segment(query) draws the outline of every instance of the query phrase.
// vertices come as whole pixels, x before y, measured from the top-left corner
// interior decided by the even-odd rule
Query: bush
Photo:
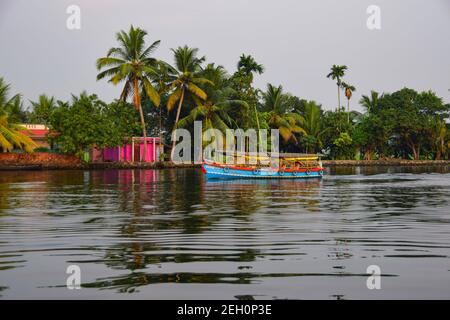
[[[48,153],[52,151],[49,148],[45,147],[38,147],[34,149],[33,152],[43,152]]]

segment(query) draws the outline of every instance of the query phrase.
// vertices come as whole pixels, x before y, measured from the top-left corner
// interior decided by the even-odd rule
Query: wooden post
[[[134,163],[134,137],[132,137],[132,143],[131,158],[131,162]]]
[[[156,143],[156,138],[153,138],[153,162],[156,162],[156,146],[157,148]]]

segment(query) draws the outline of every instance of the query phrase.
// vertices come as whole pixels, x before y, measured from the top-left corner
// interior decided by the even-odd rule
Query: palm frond
[[[188,82],[187,88],[189,91],[198,97],[203,100],[206,100],[207,96],[205,92],[200,88],[196,85],[194,83],[190,82],[189,84]]]
[[[175,105],[175,103],[179,101],[181,97],[182,91],[184,89],[180,88],[177,88],[169,97],[167,102],[167,106],[166,106],[168,111],[171,111]]]

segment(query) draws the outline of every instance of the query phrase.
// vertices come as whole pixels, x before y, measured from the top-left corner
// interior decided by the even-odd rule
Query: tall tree
[[[253,73],[262,74],[264,71],[264,65],[257,63],[255,59],[250,55],[242,54],[238,62],[237,67],[238,71],[237,73],[249,79],[249,84],[253,83]],[[260,126],[257,109],[257,102],[253,104],[254,109],[256,124],[257,124],[258,134],[259,135]]]
[[[216,66],[212,63],[206,66],[200,73],[199,75],[215,84],[213,87],[204,84],[204,90],[207,94],[207,100],[203,101],[198,105],[192,109],[188,116],[185,117],[179,121],[179,127],[186,127],[190,125],[196,120],[202,120],[202,127],[203,131],[213,128],[218,129],[224,132],[228,128],[237,124],[230,115],[230,111],[234,108],[249,108],[245,101],[233,99],[235,93],[233,89],[229,86],[225,69],[221,66]]]
[[[207,100],[207,94],[197,85],[206,84],[215,85],[209,80],[198,75],[201,70],[201,64],[205,61],[205,57],[198,57],[198,49],[185,46],[173,50],[175,61],[175,72],[173,80],[170,85],[173,90],[167,102],[167,107],[168,111],[172,110],[178,101],[178,106],[172,136],[172,140],[171,159],[173,159],[176,141],[175,134],[186,93],[190,93],[197,102],[197,104],[200,104],[200,100]]]
[[[167,63],[163,61],[157,61],[156,72],[152,77],[154,82],[155,82],[157,91],[160,96],[166,95],[170,90],[170,85],[173,80],[173,74],[177,72],[174,68]],[[162,103],[159,106],[159,127],[158,132],[159,138],[161,142],[163,141],[162,132]]]
[[[306,133],[304,129],[299,126],[302,117],[299,114],[291,112],[290,107],[287,103],[289,96],[283,93],[283,89],[281,85],[277,87],[270,84],[267,85],[267,91],[263,95],[263,109],[266,113],[267,122],[271,129],[278,129],[281,136],[285,142],[292,141],[296,144],[298,141],[295,135],[299,133]]]
[[[242,54],[238,62],[237,67],[238,71],[242,71],[245,75],[250,75],[253,79],[253,73],[262,74],[264,71],[264,66],[261,64],[257,63],[255,59],[250,55],[248,55]]]
[[[141,161],[144,160],[147,153],[147,137],[145,121],[141,103],[141,91],[143,91],[157,107],[160,103],[160,96],[157,91],[153,86],[151,79],[151,75],[157,74],[155,69],[157,60],[150,56],[158,46],[161,40],[153,42],[150,46],[146,47],[145,42],[145,38],[147,32],[139,28],[135,28],[131,26],[128,32],[122,30],[116,34],[116,38],[119,43],[119,47],[114,47],[109,50],[106,57],[99,58],[97,61],[97,70],[108,68],[97,75],[97,80],[109,77],[109,81],[115,85],[123,81],[124,86],[120,96],[120,101],[126,101],[130,94],[133,98],[133,103],[136,109],[139,111],[144,141],[144,155],[141,154]]]
[[[378,108],[379,100],[383,98],[383,94],[381,95],[380,96],[378,92],[372,90],[370,96],[363,95],[359,102],[362,106],[366,108],[366,109],[369,113],[377,109]]]
[[[348,101],[347,102],[347,119],[349,123],[350,121],[350,100],[352,96],[353,92],[357,91],[356,90],[356,89],[353,85],[349,85],[349,84],[343,82],[342,85],[345,91],[345,95]]]
[[[305,131],[304,135],[301,139],[302,144],[304,144],[307,153],[311,151],[316,151],[322,147],[322,135],[329,129],[324,127],[322,121],[322,116],[321,107],[317,105],[315,101],[306,101],[304,104],[304,111],[300,118],[299,124],[301,128]]]
[[[336,80],[338,96],[338,106],[337,110],[340,110],[341,106],[340,101],[340,92],[342,84],[342,78],[345,74],[346,69],[347,71],[347,66],[343,65],[334,65],[331,67],[331,71],[327,76],[327,78],[331,78],[332,80]]]

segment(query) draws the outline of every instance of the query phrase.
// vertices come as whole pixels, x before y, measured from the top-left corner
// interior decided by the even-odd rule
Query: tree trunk
[[[413,142],[412,144],[411,142],[410,147],[411,148],[413,152],[413,156],[414,160],[418,160],[419,156],[415,146]]]
[[[158,149],[160,149],[160,145],[159,144],[162,144],[162,106],[160,105],[159,122],[159,139]],[[160,161],[160,159],[157,160]],[[161,156],[161,153],[160,154]]]
[[[340,110],[340,85],[338,82],[337,86],[338,94],[338,109],[336,110]]]
[[[258,134],[258,138],[259,140],[257,145],[259,146],[261,142],[262,138],[261,140],[260,131],[260,126],[259,122],[258,113],[256,107],[256,103],[254,106],[255,116],[257,124]]]
[[[145,121],[142,108],[141,103],[137,78],[134,78],[133,82],[134,94],[135,106],[138,108],[140,116],[144,141],[144,146],[143,151],[144,157],[141,153],[140,155],[140,159],[141,163],[144,159],[144,163],[145,162],[147,151],[147,139]]]
[[[348,97],[347,112],[348,123],[350,123],[350,110],[349,112],[350,108],[349,110],[349,104],[350,100]]]
[[[178,123],[182,105],[184,98],[184,93],[185,91],[183,87],[182,91],[178,106],[175,122],[174,127],[172,134],[172,144],[171,155],[171,159],[173,162],[174,148],[175,150],[176,141],[175,130],[177,129],[177,125]]]

